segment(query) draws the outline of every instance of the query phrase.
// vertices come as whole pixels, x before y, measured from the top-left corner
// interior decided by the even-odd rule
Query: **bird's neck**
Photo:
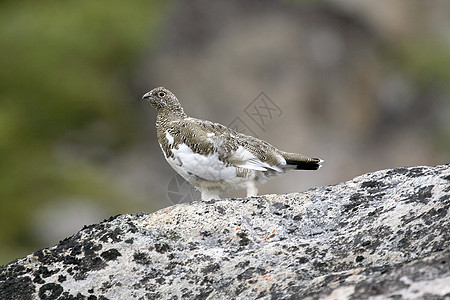
[[[158,118],[164,118],[173,120],[178,119],[183,119],[187,117],[187,116],[184,112],[183,108],[181,107],[177,107],[175,108],[163,108],[158,110]]]
[[[158,127],[162,128],[166,128],[167,124],[173,121],[181,120],[187,118],[187,116],[184,112],[182,108],[179,110],[169,110],[171,111],[165,110],[159,110],[158,113],[156,122]]]

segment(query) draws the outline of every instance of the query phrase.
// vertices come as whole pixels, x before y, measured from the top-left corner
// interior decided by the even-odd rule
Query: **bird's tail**
[[[313,158],[306,156],[294,153],[282,152],[281,154],[285,159],[288,166],[292,166],[294,168],[292,169],[301,170],[316,170],[320,168],[321,168],[323,160],[319,158]]]

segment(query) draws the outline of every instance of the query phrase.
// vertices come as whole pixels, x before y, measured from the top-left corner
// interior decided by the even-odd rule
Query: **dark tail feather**
[[[313,158],[293,153],[288,153],[284,152],[282,154],[286,161],[287,165],[295,166],[295,168],[293,169],[300,170],[318,170],[322,165],[323,160],[318,158]]]

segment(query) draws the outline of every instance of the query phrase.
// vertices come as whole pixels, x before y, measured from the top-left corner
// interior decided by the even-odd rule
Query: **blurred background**
[[[151,1],[82,0],[74,2],[48,1],[0,1],[0,265],[40,248],[54,245],[58,240],[76,233],[84,225],[95,223],[112,215],[125,213],[150,212],[174,204],[167,192],[177,192],[175,173],[165,161],[156,140],[155,123],[156,111],[140,98],[147,90],[163,85],[176,93],[188,115],[222,123],[262,138],[284,150],[325,158],[324,168],[317,172],[291,172],[259,187],[261,193],[285,193],[302,191],[312,187],[338,183],[370,171],[409,165],[431,165],[449,163],[450,151],[450,9],[447,0],[359,1],[353,0],[303,1],[233,0]],[[181,195],[190,191],[180,188]],[[244,196],[241,191],[231,196]]]

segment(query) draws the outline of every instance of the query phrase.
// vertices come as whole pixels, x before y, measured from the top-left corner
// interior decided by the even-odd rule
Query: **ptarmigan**
[[[143,96],[158,112],[156,124],[158,141],[167,161],[175,171],[201,192],[202,200],[218,199],[222,192],[234,189],[246,189],[248,197],[257,195],[256,182],[263,183],[272,177],[283,173],[289,170],[318,170],[321,166],[322,160],[318,158],[312,158],[298,154],[285,152],[277,149],[265,141],[235,131],[220,124],[188,117],[184,112],[176,96],[165,88],[159,87],[150,91]]]

